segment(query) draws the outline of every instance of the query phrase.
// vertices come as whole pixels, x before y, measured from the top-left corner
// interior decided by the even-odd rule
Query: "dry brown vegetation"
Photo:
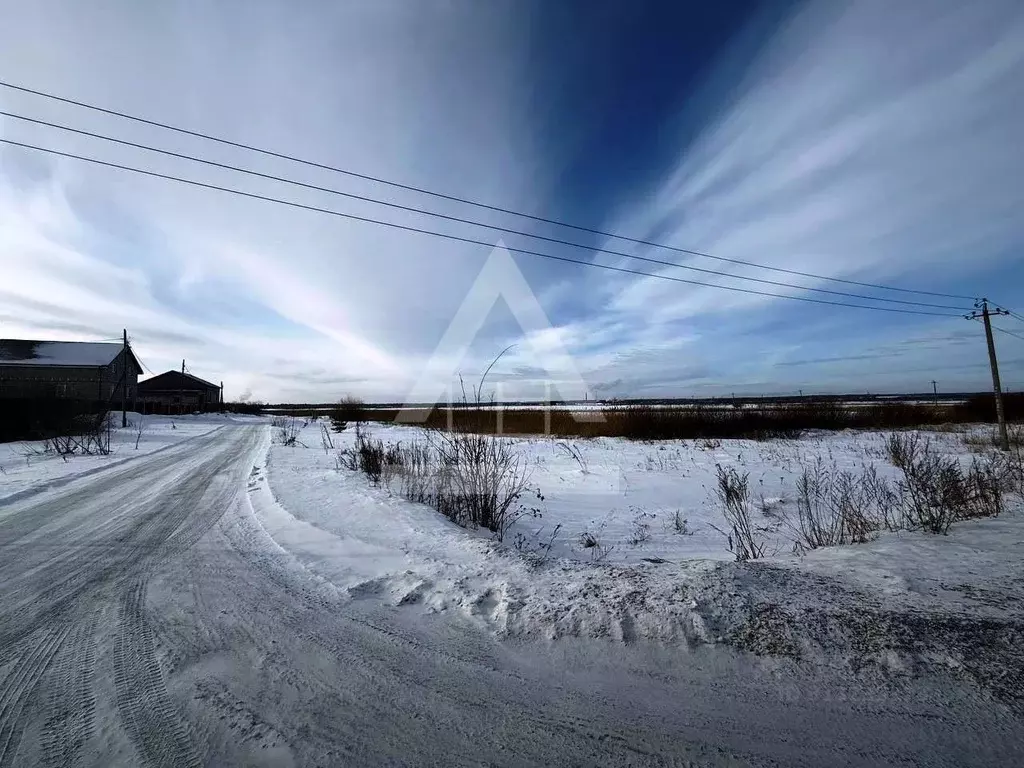
[[[528,435],[548,434],[561,437],[589,438],[603,436],[645,440],[739,438],[764,439],[797,437],[806,430],[891,429],[983,422],[995,419],[992,398],[978,397],[961,404],[867,403],[847,405],[834,400],[759,404],[755,407],[735,407],[719,404],[660,407],[644,404],[590,411],[550,410],[521,408],[491,409],[465,406],[412,409],[366,409],[361,413],[367,420],[393,423],[401,412],[404,422],[436,429],[487,434]],[[1024,398],[1007,395],[1007,409],[1011,419],[1024,418]]]

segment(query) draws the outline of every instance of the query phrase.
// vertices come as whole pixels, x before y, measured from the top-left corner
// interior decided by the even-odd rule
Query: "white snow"
[[[200,414],[177,416],[144,415],[128,412],[129,427],[121,428],[121,414],[112,412],[110,417],[112,429],[110,454],[104,455],[76,455],[65,458],[51,453],[44,453],[45,441],[21,441],[10,443],[0,443],[0,503],[64,483],[76,478],[146,455],[204,434],[230,423],[263,423],[263,418],[221,414]],[[143,429],[140,437],[139,424]]]
[[[0,365],[6,366],[35,365],[79,367],[94,367],[108,365],[123,349],[123,345],[119,343],[91,342],[68,342],[13,340],[0,340]]]
[[[885,432],[821,433],[797,440],[676,440],[645,443],[615,438],[568,440],[556,438],[503,438],[514,442],[528,469],[532,491],[521,502],[529,512],[508,532],[504,544],[533,551],[552,540],[551,557],[629,565],[657,558],[677,562],[686,559],[733,560],[724,535],[715,529],[726,527],[714,495],[717,464],[747,474],[756,507],[780,508],[792,504],[797,475],[819,457],[840,469],[856,470],[871,464],[883,475],[896,476],[896,471],[884,457]],[[336,470],[334,455],[322,451],[319,424],[312,421],[298,438],[307,448],[273,447],[273,464],[288,467],[273,478],[275,490],[289,509],[301,508],[327,528],[339,522],[335,504],[371,499],[375,509],[403,509],[398,494],[370,487],[361,475]],[[412,427],[371,424],[367,428],[373,437],[392,443],[424,440],[423,431]],[[959,433],[928,433],[936,448],[958,454],[966,452]],[[769,554],[788,554],[793,542],[783,528],[770,536]],[[353,431],[333,436],[337,447],[352,447]],[[586,532],[596,537],[601,547],[582,548],[580,538]],[[419,520],[425,509],[416,505],[404,514]],[[373,511],[371,529],[381,524],[382,513]],[[770,526],[775,520],[757,511],[760,522]],[[296,488],[280,485],[306,475]],[[381,531],[382,540],[393,541],[392,531]],[[676,513],[686,529],[676,527]],[[345,514],[346,524],[352,524],[352,513]]]
[[[527,496],[525,503],[538,506],[541,516],[523,518],[499,544],[488,532],[461,529],[427,506],[410,503],[386,487],[372,487],[362,474],[337,467],[334,452],[322,449],[317,421],[302,430],[297,447],[272,444],[250,487],[254,513],[268,535],[312,572],[355,599],[374,597],[396,606],[419,607],[429,612],[455,611],[498,632],[552,637],[579,635],[715,642],[732,624],[746,619],[735,612],[735,601],[721,589],[720,568],[732,566],[725,539],[713,526],[726,527],[713,495],[716,463],[749,472],[753,493],[771,506],[792,504],[795,476],[818,457],[846,469],[873,463],[881,474],[896,473],[883,456],[884,433],[820,434],[794,441],[671,441],[648,444],[617,439],[573,440],[579,462],[554,439],[513,437],[531,469],[531,484],[543,494],[543,502]],[[916,532],[883,534],[871,543],[819,550],[806,557],[795,556],[785,529],[773,534],[767,566],[836,577],[854,573],[872,590],[915,592],[913,585],[948,580],[948,600],[964,599],[1017,566],[1014,545],[1024,534],[1020,514],[956,525],[948,537]],[[418,439],[420,430],[408,427],[370,425],[372,435],[387,442]],[[542,563],[516,552],[516,541],[530,550],[547,540],[559,525],[550,554]],[[954,453],[966,453],[959,433],[929,433],[934,444]],[[579,535],[586,530],[599,537],[604,555],[580,546]],[[336,447],[353,445],[352,430],[333,436]],[[674,519],[677,509],[690,534],[676,532]],[[649,525],[646,541],[637,541],[637,523]],[[946,551],[959,565],[944,571]],[[758,583],[743,584],[748,596],[757,594]]]
[[[276,429],[227,428],[102,473],[0,507],[4,544],[19,556],[2,559],[0,686],[9,705],[0,764],[86,763],[107,765],[542,764],[826,764],[1019,765],[1023,654],[1018,641],[1024,586],[1019,567],[1024,517],[1016,514],[955,525],[948,537],[915,532],[883,536],[871,543],[737,564],[713,538],[678,545],[674,532],[654,532],[643,547],[628,544],[628,528],[608,522],[607,540],[623,547],[596,563],[568,543],[542,563],[485,533],[458,528],[424,505],[411,504],[353,472],[338,469],[312,424],[300,434],[301,446],[272,445]],[[877,461],[881,435],[845,434],[784,443],[640,444],[603,439],[578,446],[586,472],[566,450],[543,440],[517,440],[547,491],[543,522],[582,523],[629,498],[662,507],[691,503],[695,525],[710,523],[715,511],[703,502],[715,460],[791,479],[799,460]],[[379,428],[377,436],[409,440],[415,430]],[[634,550],[674,555],[665,562],[646,562]],[[216,417],[195,417],[194,429],[217,425]],[[956,436],[939,436],[952,451],[964,449]]]

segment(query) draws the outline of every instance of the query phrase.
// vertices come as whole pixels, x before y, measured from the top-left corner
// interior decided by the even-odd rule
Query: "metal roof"
[[[220,385],[202,379],[189,373],[182,374],[180,371],[170,370],[139,382],[139,389],[140,393],[163,391],[172,391],[183,388],[192,392],[196,384],[202,389],[220,389]]]
[[[55,366],[78,367],[96,367],[109,365],[123,349],[122,343],[45,341],[10,339],[0,339],[0,366]]]

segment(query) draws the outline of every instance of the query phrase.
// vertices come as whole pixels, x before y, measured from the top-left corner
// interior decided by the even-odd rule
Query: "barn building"
[[[190,413],[198,411],[214,411],[220,409],[221,399],[221,386],[204,380],[191,374],[172,370],[140,382],[138,386],[139,392],[138,400],[139,410],[143,413]]]
[[[132,350],[122,343],[48,341],[0,339],[0,399],[42,401],[59,399],[120,406],[123,392],[129,408],[134,403],[137,395],[138,377],[143,371]]]

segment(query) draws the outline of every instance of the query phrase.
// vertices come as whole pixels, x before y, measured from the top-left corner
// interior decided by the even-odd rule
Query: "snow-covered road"
[[[843,670],[749,657],[723,647],[568,638],[556,641],[499,639],[485,627],[445,613],[430,615],[384,602],[372,592],[360,598],[312,571],[261,523],[250,502],[246,484],[267,446],[266,428],[230,425],[182,444],[0,507],[0,766],[399,765],[1018,765],[1023,759],[1019,725],[981,691],[944,676],[883,681],[853,678]]]

